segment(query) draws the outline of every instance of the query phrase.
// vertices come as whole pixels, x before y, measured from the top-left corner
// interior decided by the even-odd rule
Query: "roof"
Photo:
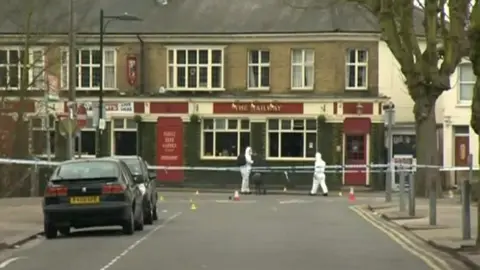
[[[125,156],[126,155],[122,156],[112,156],[111,158],[123,160],[133,160],[133,159],[137,160],[141,160],[141,157],[139,156],[131,155]]]
[[[224,0],[84,0],[76,1],[75,12],[79,33],[99,33],[99,12],[103,8],[107,16],[121,15],[126,13],[140,17],[144,21],[136,22],[115,21],[108,24],[107,33],[124,34],[206,34],[305,33],[347,32],[354,33],[375,33],[380,31],[376,18],[364,8],[358,4],[346,1],[318,0],[244,0],[240,1]],[[31,9],[27,7],[36,4],[30,31],[44,33],[68,33],[69,1],[65,0],[4,0],[3,7],[0,11],[0,33],[25,33],[25,14]],[[417,29],[423,29],[420,18],[415,21]],[[300,6],[288,5],[289,2],[301,2]],[[169,2],[164,6],[162,2]]]
[[[68,160],[63,162],[58,165],[62,166],[60,165],[79,163],[90,162],[109,161],[114,163],[118,163],[119,162],[117,159],[110,157],[102,157],[100,158],[87,158]]]

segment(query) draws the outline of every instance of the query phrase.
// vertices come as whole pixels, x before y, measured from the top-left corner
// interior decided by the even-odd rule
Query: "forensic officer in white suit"
[[[244,156],[245,160],[245,164],[242,166],[240,166],[240,170],[242,178],[241,191],[242,194],[251,194],[249,187],[249,178],[253,162],[252,157],[252,151],[251,147],[247,147],[245,151],[245,155]]]
[[[326,185],[325,176],[325,170],[326,164],[322,157],[321,153],[317,152],[315,156],[315,162],[314,169],[313,182],[312,189],[309,195],[314,196],[316,195],[319,186],[321,187],[323,194],[323,196],[328,196],[328,189]]]

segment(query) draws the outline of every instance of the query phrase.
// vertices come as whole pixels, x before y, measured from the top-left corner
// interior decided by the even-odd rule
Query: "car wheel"
[[[61,233],[59,234],[62,234],[63,236],[67,236],[70,235],[70,227],[62,227],[57,230]]]
[[[157,207],[155,206],[157,205],[153,206],[152,215],[152,220],[154,221],[158,220]]]
[[[129,217],[124,222],[123,229],[123,233],[129,235],[135,234],[134,233],[134,220],[133,209],[130,209],[129,213]]]
[[[149,204],[151,205],[146,210],[144,213],[144,224],[150,225],[153,224],[153,207],[150,202]]]
[[[140,217],[135,222],[135,230],[140,231],[142,231],[144,228],[144,213],[143,209],[140,209]]]
[[[58,231],[56,227],[52,224],[48,222],[45,221],[44,224],[44,229],[45,237],[48,239],[52,239],[57,237]]]

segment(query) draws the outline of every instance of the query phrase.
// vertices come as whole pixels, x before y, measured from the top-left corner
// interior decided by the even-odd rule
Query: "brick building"
[[[321,151],[328,164],[356,164],[379,163],[383,156],[383,119],[381,105],[387,98],[378,95],[378,48],[380,39],[375,20],[367,11],[353,4],[341,2],[324,9],[300,9],[290,7],[277,0],[247,0],[243,1],[209,0],[131,1],[106,0],[93,2],[91,6],[75,15],[82,18],[77,35],[77,102],[87,109],[88,121],[77,139],[76,149],[83,157],[95,154],[93,110],[97,102],[100,81],[98,18],[100,8],[105,9],[105,15],[134,14],[142,18],[141,22],[111,21],[106,28],[104,54],[104,86],[107,126],[101,137],[103,155],[127,155],[139,153],[152,164],[179,166],[226,166],[235,164],[236,156],[249,145],[272,165],[312,165],[316,150]],[[55,21],[57,35],[51,31],[28,49],[40,72],[44,70],[60,89],[61,98],[67,98],[68,52],[65,47],[66,29],[57,29],[69,24]],[[9,70],[1,85],[14,90],[12,70],[17,69],[17,60],[24,37],[18,35],[18,27],[5,23],[0,29],[0,43],[9,45],[0,48],[0,69]],[[160,181],[173,183],[190,182],[221,185],[239,181],[229,173],[209,172],[158,171]],[[46,83],[34,81],[29,90],[29,96],[36,106],[32,116],[36,154],[42,154],[44,149],[42,138],[46,128],[41,123],[45,115],[42,102]],[[382,181],[378,175],[366,172],[334,174],[329,179],[331,185],[374,185]],[[58,160],[65,156],[65,140],[53,123],[49,129],[52,135],[52,148]],[[51,104],[53,121],[66,110],[64,99]],[[293,174],[293,183],[310,185],[311,177],[306,174]],[[268,183],[283,185],[282,175],[270,173]],[[29,74],[34,77],[37,69],[31,68]]]

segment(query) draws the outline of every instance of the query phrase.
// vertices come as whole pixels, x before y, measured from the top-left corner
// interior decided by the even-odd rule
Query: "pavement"
[[[416,216],[410,217],[408,213],[399,211],[399,206],[398,202],[390,203],[373,203],[369,204],[370,210],[393,223],[411,232],[419,238],[439,249],[454,253],[456,257],[476,269],[480,269],[480,252],[474,249],[475,241],[477,234],[477,205],[472,206],[470,210],[471,216],[471,239],[463,239],[462,228],[462,209],[459,197],[448,199],[442,199],[438,201],[437,210],[437,221],[436,225],[429,225],[429,215],[428,200],[424,199],[416,199]]]
[[[71,236],[48,240],[40,237],[17,247],[0,252],[0,268],[11,270],[63,270],[66,266],[73,270],[176,269],[242,270],[246,268],[263,270],[342,269],[359,270],[410,269],[421,270],[468,269],[447,253],[434,249],[423,241],[413,240],[406,229],[402,240],[385,220],[369,211],[364,204],[379,204],[384,198],[358,195],[355,202],[351,202],[344,196],[319,197],[271,195],[263,196],[248,195],[240,197],[240,201],[230,201],[227,194],[197,194],[190,192],[162,192],[159,204],[159,221],[132,236],[123,235],[117,227],[74,231]],[[0,208],[18,209],[18,205],[9,200],[0,200]],[[36,222],[32,216],[31,223],[41,228],[41,217]],[[32,214],[35,204],[32,198]]]
[[[41,207],[41,198],[10,198],[8,199],[0,199],[0,249],[15,247],[16,246],[35,237],[43,231],[43,219]]]

